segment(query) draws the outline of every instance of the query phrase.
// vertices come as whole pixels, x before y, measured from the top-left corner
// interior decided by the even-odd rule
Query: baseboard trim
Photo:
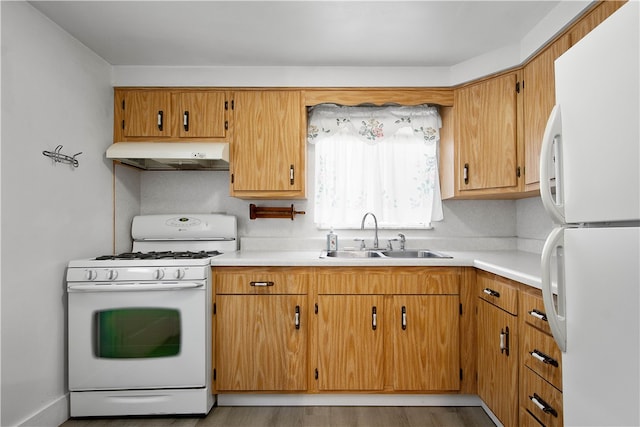
[[[219,394],[217,398],[218,406],[482,406],[482,400],[476,395],[441,395],[387,394]]]
[[[50,426],[59,426],[67,420],[69,419],[69,394],[65,393],[64,395],[53,401],[34,414],[18,424],[17,425],[21,427]]]

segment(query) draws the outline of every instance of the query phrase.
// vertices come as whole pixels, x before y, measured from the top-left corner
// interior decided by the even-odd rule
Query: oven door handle
[[[191,289],[204,288],[204,283],[200,282],[166,282],[162,283],[154,282],[149,284],[143,283],[127,283],[115,284],[111,283],[99,284],[94,283],[88,284],[70,284],[67,288],[69,292],[111,292],[134,291],[158,291],[181,290],[187,290]]]

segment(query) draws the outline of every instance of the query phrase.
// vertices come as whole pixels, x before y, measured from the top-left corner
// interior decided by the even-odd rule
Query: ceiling
[[[517,42],[560,2],[558,1],[269,1],[31,1],[32,5],[112,65],[123,66],[316,66],[448,67]]]

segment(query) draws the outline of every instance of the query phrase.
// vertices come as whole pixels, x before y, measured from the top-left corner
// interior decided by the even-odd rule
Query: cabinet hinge
[[[460,369],[459,376],[460,381],[464,380],[463,379],[463,371],[464,370]]]
[[[125,100],[122,100],[122,108],[124,111],[125,107]]]
[[[215,316],[217,312],[217,308],[215,302],[213,305],[213,313]]]
[[[315,381],[316,380],[318,380],[319,376],[318,370],[316,367],[314,374]]]
[[[215,367],[213,370],[213,379],[215,382],[217,375],[217,373]]]
[[[521,168],[519,165],[516,169],[516,177],[519,178],[521,177]]]
[[[126,121],[122,120],[122,128],[124,131],[125,127],[125,122]]]
[[[318,305],[319,304],[315,303],[315,314],[318,314]]]

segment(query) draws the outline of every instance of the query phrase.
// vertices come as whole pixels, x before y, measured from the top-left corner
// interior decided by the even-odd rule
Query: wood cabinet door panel
[[[460,386],[459,323],[459,297],[455,295],[439,295],[419,296],[393,296],[393,313],[387,315],[397,319],[393,327],[394,369],[394,390],[401,391],[458,390]]]
[[[303,391],[307,389],[307,332],[306,295],[217,295],[216,343],[216,369],[217,373],[216,388],[220,391]],[[299,329],[295,326],[296,307],[299,307]]]
[[[225,92],[221,91],[203,91],[201,92],[184,92],[175,95],[177,103],[176,114],[180,114],[181,120],[179,128],[179,137],[187,137],[222,138],[226,136],[225,122],[226,118],[225,107]],[[187,122],[188,126],[185,126],[185,113],[187,116]]]
[[[505,427],[518,426],[518,361],[517,318],[481,299],[478,304],[478,394],[498,418]],[[509,352],[501,350],[501,334],[508,332],[508,338],[502,338]]]
[[[300,175],[305,172],[302,160],[306,149],[301,130],[304,122],[301,95],[299,91],[247,91],[234,93],[234,98],[233,177],[232,187],[234,191],[301,191],[304,180]],[[291,169],[293,165],[293,181],[291,177]]]
[[[138,90],[125,93],[124,98],[124,128],[123,132],[124,136],[129,137],[162,136],[171,136],[171,131],[173,118],[171,108],[171,95],[169,91]]]
[[[547,121],[555,102],[555,84],[554,61],[570,47],[568,37],[562,37],[538,56],[526,65],[524,69],[524,134],[525,156],[525,185],[531,185],[539,182],[539,163],[542,140]]]
[[[383,352],[383,331],[381,319],[383,304],[383,297],[378,295],[318,295],[318,368],[319,372],[318,381],[319,390],[345,391],[349,390],[360,391],[382,390],[384,385]],[[376,310],[377,322],[374,330],[373,321],[373,310]]]
[[[517,104],[515,88],[517,77],[515,72],[493,78],[458,89],[454,92],[456,111],[456,137],[460,151],[458,173],[463,174],[467,164],[467,180],[461,175],[459,190],[469,190],[511,187],[516,187],[518,183],[516,175],[517,159]]]

